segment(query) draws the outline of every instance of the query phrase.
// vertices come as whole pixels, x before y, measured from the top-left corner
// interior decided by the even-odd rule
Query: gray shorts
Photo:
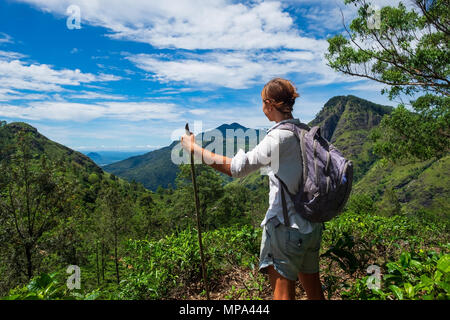
[[[313,223],[313,232],[306,234],[301,233],[298,229],[284,226],[286,225],[279,223],[277,219],[272,219],[264,225],[261,244],[259,270],[265,273],[269,265],[273,265],[276,271],[284,277],[290,280],[297,280],[298,272],[307,273],[315,273],[319,272],[319,254],[323,228],[321,223]]]

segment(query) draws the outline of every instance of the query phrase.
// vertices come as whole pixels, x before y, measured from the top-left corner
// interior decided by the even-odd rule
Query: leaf
[[[404,287],[405,291],[408,296],[408,297],[412,299],[413,298],[415,293],[415,289],[414,286],[413,286],[408,282],[406,283],[404,283]]]
[[[421,275],[420,280],[420,281],[415,287],[415,291],[418,292],[421,290],[431,291],[429,290],[431,290],[434,283],[432,279],[431,279],[425,275]]]
[[[100,292],[99,291],[95,291],[93,292],[92,292],[85,296],[84,300],[96,300],[97,298],[100,294]]]
[[[403,300],[403,294],[401,289],[395,285],[390,285],[389,288],[394,294],[397,299],[402,300]]]
[[[0,300],[16,300],[20,299],[20,294],[14,294],[16,295],[12,295],[4,297],[5,298],[0,298]]]
[[[386,264],[389,273],[394,273],[394,271],[397,271],[400,275],[404,275],[405,273],[401,266],[394,262],[391,262]]]
[[[450,284],[444,281],[441,281],[437,282],[437,285],[443,289],[443,290],[447,292],[445,293],[450,293]]]
[[[54,281],[50,275],[44,273],[40,275],[31,280],[27,287],[29,291],[36,292],[45,288],[51,284]]]
[[[449,254],[445,254],[447,255],[442,256],[437,263],[437,269],[441,271],[441,272],[445,274],[450,272],[450,256]]]
[[[409,252],[402,252],[401,257],[400,255],[400,260],[401,266],[405,268],[409,267],[411,260],[411,256]]]
[[[422,265],[419,261],[412,259],[411,259],[410,263],[412,267],[413,267],[420,270],[422,269]]]
[[[443,275],[441,271],[437,270],[436,270],[434,274],[434,280],[435,282],[439,282],[442,276]]]

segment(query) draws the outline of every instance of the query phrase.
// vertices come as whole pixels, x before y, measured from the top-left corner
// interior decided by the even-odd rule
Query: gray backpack
[[[283,181],[276,175],[282,186],[282,190],[281,194],[282,200],[285,225],[289,226],[289,221],[285,197],[284,190],[289,194],[297,212],[306,219],[312,222],[325,222],[330,220],[341,212],[347,201],[352,187],[353,171],[353,165],[351,161],[346,159],[332,144],[320,135],[320,128],[317,126],[311,128],[305,124],[301,123],[298,125],[289,122],[282,123],[275,128],[292,131],[299,140],[303,165],[303,174],[297,194],[291,194]]]

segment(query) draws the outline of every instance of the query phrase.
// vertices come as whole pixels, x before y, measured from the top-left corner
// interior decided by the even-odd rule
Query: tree
[[[209,220],[205,217],[206,209],[209,207],[213,207],[217,200],[223,196],[224,192],[222,176],[212,168],[204,164],[196,165],[196,176],[200,206],[200,220],[203,225],[203,230],[207,230],[209,226],[205,225],[205,222]],[[194,193],[192,181],[190,164],[182,164],[176,178],[176,182],[177,188],[172,196],[175,202],[173,206],[176,215],[182,219],[186,216],[190,221],[194,216],[195,209],[194,200]]]
[[[17,150],[7,158],[2,159],[1,164],[2,179],[0,187],[0,222],[2,226],[2,231],[6,236],[12,252],[11,261],[16,267],[28,280],[32,278],[35,270],[40,262],[41,256],[35,253],[42,251],[44,234],[54,228],[60,220],[68,216],[71,210],[69,201],[72,195],[71,185],[50,161],[44,156],[37,157],[31,153],[32,137],[25,132],[19,132],[16,139]]]
[[[408,110],[403,102],[391,114],[385,116],[372,136],[375,143],[374,151],[385,158],[393,160],[412,157],[423,160],[431,158],[444,156],[450,151],[450,82],[449,78],[450,44],[450,31],[449,27],[450,7],[450,0],[414,0],[415,8],[409,11],[401,2],[397,7],[383,7],[379,12],[379,25],[367,23],[374,13],[370,2],[363,0],[343,0],[347,4],[354,4],[358,9],[358,16],[351,23],[348,30],[345,26],[348,36],[338,35],[328,39],[329,47],[325,56],[331,68],[345,74],[373,80],[387,85],[381,92],[388,95],[391,100],[403,94],[409,96],[422,95],[415,100],[411,100],[412,111]]]
[[[121,242],[130,230],[129,226],[133,210],[133,206],[129,196],[117,181],[110,182],[105,182],[98,199],[98,203],[96,219],[98,232],[100,240],[102,243],[102,261],[103,261],[104,249],[109,246],[113,249],[116,278],[118,285],[120,282],[120,274],[119,270],[120,256],[119,258],[120,248],[119,246]],[[105,264],[103,262],[103,271]]]

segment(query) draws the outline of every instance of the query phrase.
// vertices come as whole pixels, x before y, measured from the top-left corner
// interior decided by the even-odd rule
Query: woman
[[[233,158],[215,154],[196,144],[194,136],[182,135],[181,144],[184,149],[192,152],[204,162],[217,170],[235,178],[242,177],[260,168],[269,166],[268,174],[270,183],[269,202],[269,207],[262,223],[263,231],[260,254],[260,261],[259,268],[263,273],[268,273],[274,299],[295,299],[295,281],[299,279],[309,299],[324,299],[319,273],[319,252],[322,235],[322,224],[309,222],[296,213],[290,197],[285,197],[288,209],[289,225],[285,227],[281,199],[281,188],[280,183],[275,174],[285,183],[291,193],[297,193],[302,173],[302,165],[299,141],[291,131],[277,129],[278,125],[285,122],[299,123],[299,119],[294,119],[292,115],[293,106],[298,95],[295,88],[290,81],[278,77],[266,83],[261,93],[263,111],[269,121],[276,121],[275,125],[271,127],[262,141],[252,150],[246,153],[241,148]],[[267,159],[271,159],[269,165]]]

